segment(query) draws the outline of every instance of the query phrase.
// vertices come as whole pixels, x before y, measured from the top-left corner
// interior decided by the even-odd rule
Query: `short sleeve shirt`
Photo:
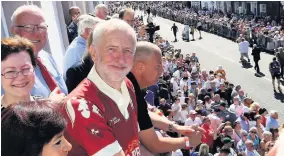
[[[134,87],[137,102],[138,114],[138,120],[140,131],[149,129],[153,127],[153,126],[152,122],[148,113],[147,104],[144,98],[144,97],[146,94],[142,92],[138,83],[134,75],[130,72],[127,76],[127,77],[132,83]]]

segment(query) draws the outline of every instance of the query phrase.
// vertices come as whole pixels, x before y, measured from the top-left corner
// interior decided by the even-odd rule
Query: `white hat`
[[[194,110],[190,110],[189,113],[190,114],[196,114],[198,113]]]

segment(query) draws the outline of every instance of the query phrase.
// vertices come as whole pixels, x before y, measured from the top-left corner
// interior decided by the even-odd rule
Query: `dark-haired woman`
[[[1,148],[1,154],[4,156],[67,156],[68,152],[72,147],[70,143],[65,139],[63,133],[66,126],[66,122],[60,111],[58,104],[51,103],[48,101],[32,101],[21,103],[13,104],[6,108],[1,114],[1,139],[2,143]]]

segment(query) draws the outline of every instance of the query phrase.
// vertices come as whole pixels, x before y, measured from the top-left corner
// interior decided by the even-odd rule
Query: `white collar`
[[[126,119],[130,118],[129,117],[129,114],[127,109],[129,104],[131,101],[131,100],[128,89],[124,80],[121,84],[121,92],[111,87],[104,81],[101,78],[98,74],[95,68],[95,65],[94,65],[91,70],[87,77],[88,79],[94,83],[99,90],[105,94],[114,101],[117,105],[120,111],[125,118]]]

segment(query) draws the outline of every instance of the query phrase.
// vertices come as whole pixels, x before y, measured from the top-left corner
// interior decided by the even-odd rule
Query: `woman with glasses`
[[[260,141],[258,136],[257,135],[257,128],[255,127],[251,127],[253,128],[250,128],[249,132],[248,139],[252,141],[254,146],[254,149],[257,150],[259,149],[259,145]]]
[[[1,98],[1,111],[13,103],[16,103],[20,101],[31,101],[34,99],[29,95],[33,87],[35,80],[34,72],[34,68],[36,64],[34,56],[34,45],[28,40],[17,36],[11,38],[1,39],[1,77],[2,75],[1,83],[2,87],[5,92]]]
[[[44,100],[38,101],[37,99],[36,101],[22,102],[11,105],[4,110],[1,114],[1,154],[4,156],[66,156],[72,147],[70,143],[66,140],[63,133],[67,123],[61,112],[61,110],[57,104]]]

